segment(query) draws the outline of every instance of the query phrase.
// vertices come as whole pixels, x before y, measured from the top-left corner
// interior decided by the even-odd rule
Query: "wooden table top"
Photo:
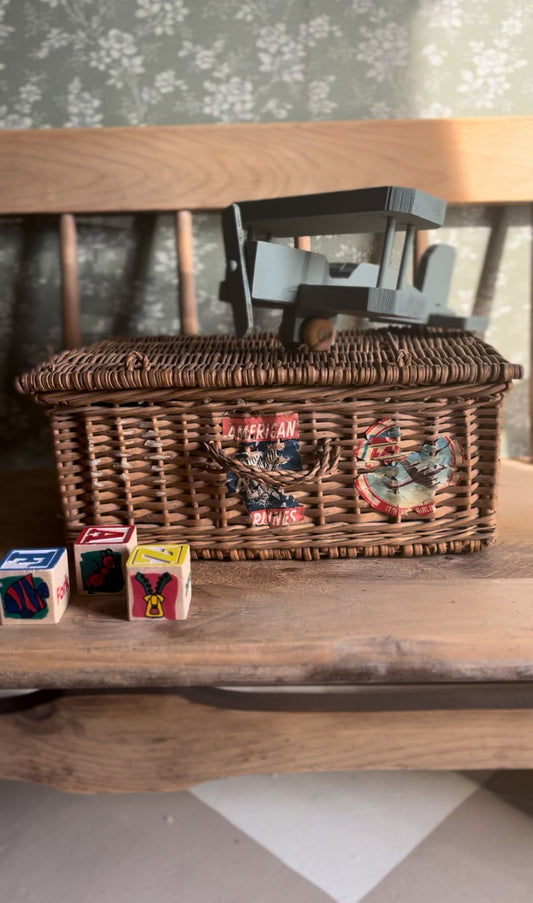
[[[186,622],[127,622],[123,596],[74,597],[60,624],[0,629],[0,688],[97,688],[269,684],[384,684],[533,680],[533,467],[520,462],[503,462],[500,484],[498,543],[476,554],[435,556],[416,559],[365,559],[311,562],[193,562],[193,600]],[[62,543],[54,473],[4,474],[1,480],[3,517],[0,527],[0,548]]]

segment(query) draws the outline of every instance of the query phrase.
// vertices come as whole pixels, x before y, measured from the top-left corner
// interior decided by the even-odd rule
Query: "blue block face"
[[[0,570],[45,570],[53,568],[65,553],[66,548],[48,548],[44,549],[12,549],[0,563]]]

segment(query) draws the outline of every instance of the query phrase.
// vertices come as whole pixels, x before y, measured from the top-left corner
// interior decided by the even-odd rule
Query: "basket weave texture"
[[[116,339],[58,355],[20,378],[19,388],[47,406],[50,415],[68,542],[87,524],[136,523],[141,541],[189,542],[194,556],[208,558],[306,558],[474,551],[493,540],[496,526],[495,495],[503,396],[511,381],[522,376],[521,368],[504,360],[494,349],[469,333],[409,327],[340,333],[330,352],[286,351],[275,336],[263,335],[241,340],[229,336]],[[431,510],[377,510],[360,489],[362,476],[381,466],[384,480],[397,473],[394,458],[413,462],[423,448],[435,448],[447,441],[462,454],[454,456],[453,479],[437,488]],[[229,418],[269,418],[297,417],[302,471],[276,468],[263,473],[241,459],[237,439],[225,437],[223,425]],[[231,473],[241,489],[254,481],[289,492],[303,514],[298,522],[284,526],[254,525],[241,493],[227,484]],[[392,423],[400,436],[401,452],[377,463],[359,452],[378,423]]]

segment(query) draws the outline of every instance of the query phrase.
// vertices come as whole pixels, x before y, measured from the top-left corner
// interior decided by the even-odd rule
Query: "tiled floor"
[[[13,903],[153,903],[319,903],[333,900],[342,903],[489,903],[529,903],[533,898],[533,772],[500,772],[491,774],[361,772],[357,773],[246,777],[206,783],[189,792],[117,796],[72,796],[30,784],[0,782],[0,899]]]

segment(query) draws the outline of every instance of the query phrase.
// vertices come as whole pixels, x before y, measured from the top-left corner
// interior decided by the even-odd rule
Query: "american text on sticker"
[[[298,414],[290,413],[288,414],[248,416],[227,416],[222,419],[223,438],[233,440],[237,442],[272,442],[299,438],[299,425]]]

